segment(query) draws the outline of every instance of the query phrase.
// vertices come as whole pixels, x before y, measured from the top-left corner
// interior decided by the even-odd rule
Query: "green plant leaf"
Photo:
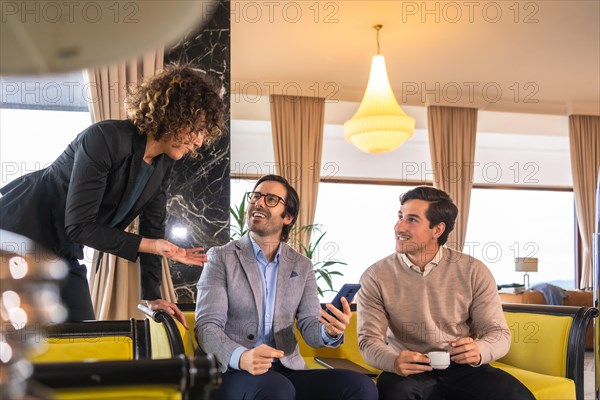
[[[346,263],[336,260],[331,260],[323,263],[322,268],[325,268],[332,265],[338,264],[343,265],[347,265]]]
[[[241,238],[246,232],[245,225],[245,217],[246,209],[245,194],[239,204],[229,208],[232,216],[233,222],[232,226],[230,226],[230,238],[232,240]]]
[[[333,289],[333,284],[330,275],[325,271],[321,271],[321,276],[326,283],[329,288],[329,289]]]

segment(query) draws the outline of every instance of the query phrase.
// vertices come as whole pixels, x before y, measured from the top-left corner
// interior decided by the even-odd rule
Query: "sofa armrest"
[[[592,319],[598,316],[597,308],[522,304],[503,304],[503,310],[512,334],[512,342],[510,350],[499,362],[527,370],[549,375],[571,378],[575,383],[577,399],[583,399],[583,375],[586,331],[588,326]]]
[[[577,290],[567,290],[567,296],[564,300],[564,304],[562,305],[569,306],[580,306],[593,307],[593,291]]]
[[[59,393],[65,390],[71,390],[71,399],[74,389],[79,398],[99,398],[92,395],[100,389],[112,390],[112,394],[123,393],[121,387],[133,388],[137,392],[143,391],[146,387],[148,398],[160,398],[168,393],[168,398],[188,398],[188,394],[192,389],[197,393],[204,387],[213,387],[219,384],[220,376],[216,366],[216,362],[212,356],[203,356],[192,358],[182,355],[173,358],[157,360],[153,359],[117,361],[75,362],[41,364],[34,364],[32,379],[50,389]],[[180,395],[172,396],[170,392]]]
[[[168,358],[186,354],[186,346],[184,346],[183,334],[185,333],[186,329],[169,314],[162,310],[153,311],[143,304],[139,304],[138,309],[148,316],[150,320],[150,330],[153,353],[151,358]],[[165,351],[167,348],[170,349],[170,355]]]

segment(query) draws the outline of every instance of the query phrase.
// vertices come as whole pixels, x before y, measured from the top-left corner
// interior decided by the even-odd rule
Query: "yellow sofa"
[[[559,306],[520,304],[503,304],[504,314],[512,334],[511,348],[507,355],[491,364],[506,371],[525,384],[538,400],[583,400],[583,373],[586,331],[593,318],[598,317],[598,310],[590,307]],[[370,366],[363,360],[358,348],[356,315],[354,315],[346,332],[344,343],[337,348],[323,348],[315,349],[307,345],[296,331],[301,353],[309,368],[325,368],[315,361],[313,357],[324,357],[345,358],[377,374],[382,372]],[[198,346],[193,338],[194,310],[193,305],[179,305],[184,312],[190,329],[183,333]],[[355,304],[352,304],[353,313],[356,314]]]
[[[586,329],[592,318],[598,316],[598,309],[585,307],[565,307],[541,305],[511,304],[504,304],[503,308],[508,325],[512,333],[512,345],[508,354],[493,365],[506,371],[525,384],[538,400],[583,400],[583,378],[584,346]],[[312,349],[298,336],[301,351],[309,368],[324,368],[313,359],[318,356],[345,358],[374,372],[382,372],[367,365],[358,350],[356,316],[354,316],[347,330],[344,344],[335,349],[326,348]]]
[[[583,374],[587,329],[593,318],[598,318],[598,309],[589,307],[512,304],[503,304],[504,313],[512,335],[512,344],[509,353],[494,364],[510,373],[522,382],[533,392],[537,399],[554,399],[558,400],[569,399],[584,400]]]
[[[41,396],[64,400],[73,399],[165,399],[172,400],[181,399],[186,388],[182,383],[189,368],[187,359],[153,360],[151,341],[154,337],[150,330],[150,321],[146,320],[139,321],[132,319],[119,321],[92,321],[56,324],[46,328],[40,342],[42,351],[30,354],[28,358],[33,364],[33,380],[47,387],[50,392]]]
[[[547,304],[544,296],[542,292],[537,290],[529,290],[518,293],[509,293],[499,292],[500,299],[504,303],[535,304]],[[593,307],[593,291],[575,290],[566,290],[567,297],[563,301],[563,306],[576,306]],[[594,350],[594,335],[593,326],[591,325],[588,327],[585,345],[586,350]]]
[[[193,343],[183,327],[165,313],[154,314],[150,311],[151,318],[139,321],[92,321],[58,324],[48,327],[41,341],[45,350],[38,354],[31,354],[29,358],[33,365],[33,379],[51,389],[51,394],[44,394],[40,396],[59,399],[166,399],[171,400],[188,398],[189,394],[211,386],[217,378],[216,362],[210,357],[187,357],[185,351],[193,352]],[[187,346],[183,346],[182,333],[189,339]]]
[[[148,358],[151,351],[147,340],[149,327],[148,321],[139,321],[132,320],[73,322],[57,324],[48,326],[38,341],[39,346],[28,355],[28,359],[34,363],[80,361],[130,360]]]
[[[88,400],[113,399],[143,399],[180,400],[184,399],[190,379],[190,366],[187,358],[183,356],[169,359],[153,359],[102,361],[77,361],[44,363],[34,363],[33,380],[51,389],[51,395],[43,396],[61,400],[72,399]]]

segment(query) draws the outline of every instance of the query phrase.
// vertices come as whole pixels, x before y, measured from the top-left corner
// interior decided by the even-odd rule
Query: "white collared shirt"
[[[423,270],[411,262],[405,253],[400,254],[402,261],[412,270],[420,274],[424,277],[428,275],[439,263],[442,258],[443,254],[443,247],[440,247],[438,251],[432,260],[427,264],[425,266]]]

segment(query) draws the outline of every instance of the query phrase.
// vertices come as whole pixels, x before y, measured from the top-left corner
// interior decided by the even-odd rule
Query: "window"
[[[529,272],[531,284],[542,282],[552,282],[564,288],[573,288],[574,262],[574,202],[573,193],[569,191],[489,189],[473,189],[464,252],[474,256],[484,262],[492,272],[498,284],[523,283],[523,273],[514,271],[515,266],[514,257],[538,257],[538,272]]]
[[[344,276],[334,278],[334,289],[338,289],[345,283],[358,283],[363,272],[374,263],[395,252],[395,243],[394,226],[398,220],[399,196],[403,193],[413,188],[413,186],[398,186],[334,183],[320,183],[319,188],[319,196],[315,218],[315,223],[322,224],[327,233],[320,248],[320,260],[335,259],[348,263],[348,266],[335,266]],[[326,294],[325,299],[330,300]]]
[[[86,88],[83,81],[82,71],[67,74],[19,77],[13,76],[0,78],[2,93],[0,101],[0,158],[2,166],[0,185],[4,185],[18,177],[43,168],[50,164],[80,132],[92,123],[86,99]]]
[[[473,181],[478,188],[473,189],[467,234],[465,251],[484,261],[493,273],[498,283],[523,282],[523,275],[514,271],[514,256],[536,255],[539,259],[539,272],[530,273],[531,283],[553,281],[565,288],[574,286],[575,242],[573,201],[568,134],[568,117],[560,116],[485,111],[479,110],[477,140]],[[374,155],[359,152],[352,146],[344,142],[342,121],[346,118],[348,102],[326,105],[330,123],[325,125],[321,177],[315,223],[322,224],[327,233],[324,240],[330,246],[323,249],[322,258],[334,258],[346,262],[348,266],[335,266],[346,275],[333,281],[335,289],[347,282],[357,282],[366,267],[394,252],[393,227],[396,221],[400,195],[419,182],[432,182],[433,175],[426,124],[426,107],[410,107],[405,110],[418,119],[414,137],[394,152]],[[270,123],[266,120],[232,120],[231,141],[232,173],[240,176],[261,175],[275,172]],[[241,197],[234,190],[235,178],[232,182],[232,203],[237,203]],[[373,185],[367,183],[387,181],[391,185]],[[268,110],[268,98],[260,106]],[[323,182],[335,179],[337,183]],[[493,254],[498,248],[501,254]]]
[[[92,123],[85,98],[83,79],[83,74],[80,72],[63,75],[32,77],[1,77],[2,95],[0,106],[0,158],[1,162],[0,187],[21,176],[46,167],[54,161],[77,135]],[[93,255],[93,250],[85,246],[83,263],[90,266]]]
[[[399,195],[412,187],[324,183],[319,185],[319,198],[314,223],[321,225],[322,229],[327,232],[317,250],[316,257],[319,261],[338,260],[349,265],[334,265],[329,269],[343,272],[343,277],[334,277],[334,290],[338,289],[345,283],[357,283],[365,269],[377,261],[394,252],[395,244],[393,229],[396,222],[399,205]],[[232,205],[237,206],[245,193],[254,187],[256,180],[232,178],[231,183],[231,191]],[[333,297],[333,293],[326,293],[322,300],[330,301]]]
[[[46,167],[54,161],[77,135],[91,124],[91,118],[89,112],[56,111],[42,110],[8,109],[0,109],[0,156],[2,168],[0,185],[4,185],[21,176]]]

